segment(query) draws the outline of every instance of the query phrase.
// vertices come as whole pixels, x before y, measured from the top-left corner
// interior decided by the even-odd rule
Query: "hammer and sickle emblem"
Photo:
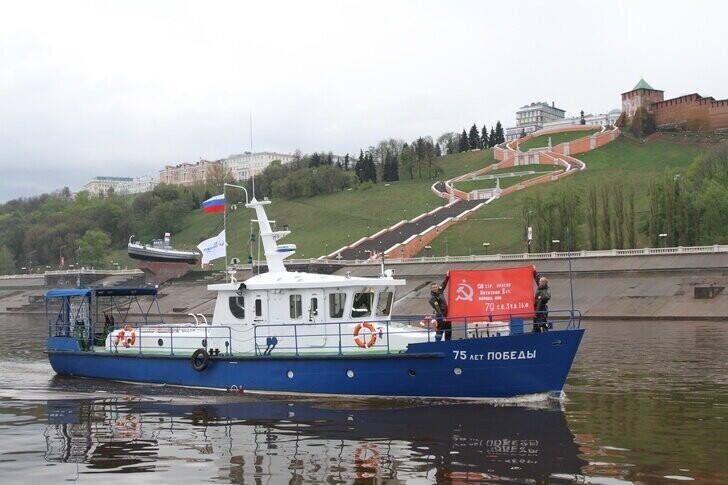
[[[471,286],[465,283],[460,283],[457,288],[456,293],[456,301],[473,301],[473,290]]]

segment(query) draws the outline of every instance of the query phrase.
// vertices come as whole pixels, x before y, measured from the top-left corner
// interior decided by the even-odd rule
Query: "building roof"
[[[643,78],[640,78],[640,81],[630,90],[623,93],[622,94],[624,95],[641,89],[655,91],[659,92],[663,92],[665,91],[655,89],[648,84]]]
[[[632,91],[639,89],[643,89],[654,90],[654,88],[647,83],[643,78],[640,78],[640,80],[632,89]]]

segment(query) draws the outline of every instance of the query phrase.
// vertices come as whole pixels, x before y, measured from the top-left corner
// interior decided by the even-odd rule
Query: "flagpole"
[[[224,227],[224,231],[223,229],[224,234],[225,254],[225,265],[224,269],[226,274],[225,278],[227,283],[228,280],[228,275],[229,273],[228,268],[227,247],[227,243],[226,236],[227,238],[226,225],[226,212],[227,214],[226,205],[226,195],[225,182],[223,188],[223,203],[224,211],[223,209]]]

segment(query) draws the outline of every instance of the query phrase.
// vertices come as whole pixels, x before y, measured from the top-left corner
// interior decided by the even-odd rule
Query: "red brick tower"
[[[639,82],[635,85],[633,89],[622,94],[622,111],[626,119],[625,121],[629,123],[638,107],[643,107],[647,110],[654,103],[660,102],[664,100],[664,91],[653,89],[642,77]]]

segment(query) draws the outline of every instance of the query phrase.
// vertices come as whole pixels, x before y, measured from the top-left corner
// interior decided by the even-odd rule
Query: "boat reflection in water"
[[[457,482],[502,479],[542,479],[553,483],[578,474],[586,463],[578,457],[578,450],[559,404],[540,403],[538,408],[467,403],[428,403],[420,401],[357,401],[265,400],[238,395],[196,397],[199,402],[181,401],[177,398],[141,400],[122,398],[48,401],[47,461],[86,464],[86,472],[160,472],[185,477],[184,468],[173,468],[169,462],[209,462],[208,478],[238,481],[253,477],[323,481],[349,481],[359,478],[412,480],[416,477]]]

